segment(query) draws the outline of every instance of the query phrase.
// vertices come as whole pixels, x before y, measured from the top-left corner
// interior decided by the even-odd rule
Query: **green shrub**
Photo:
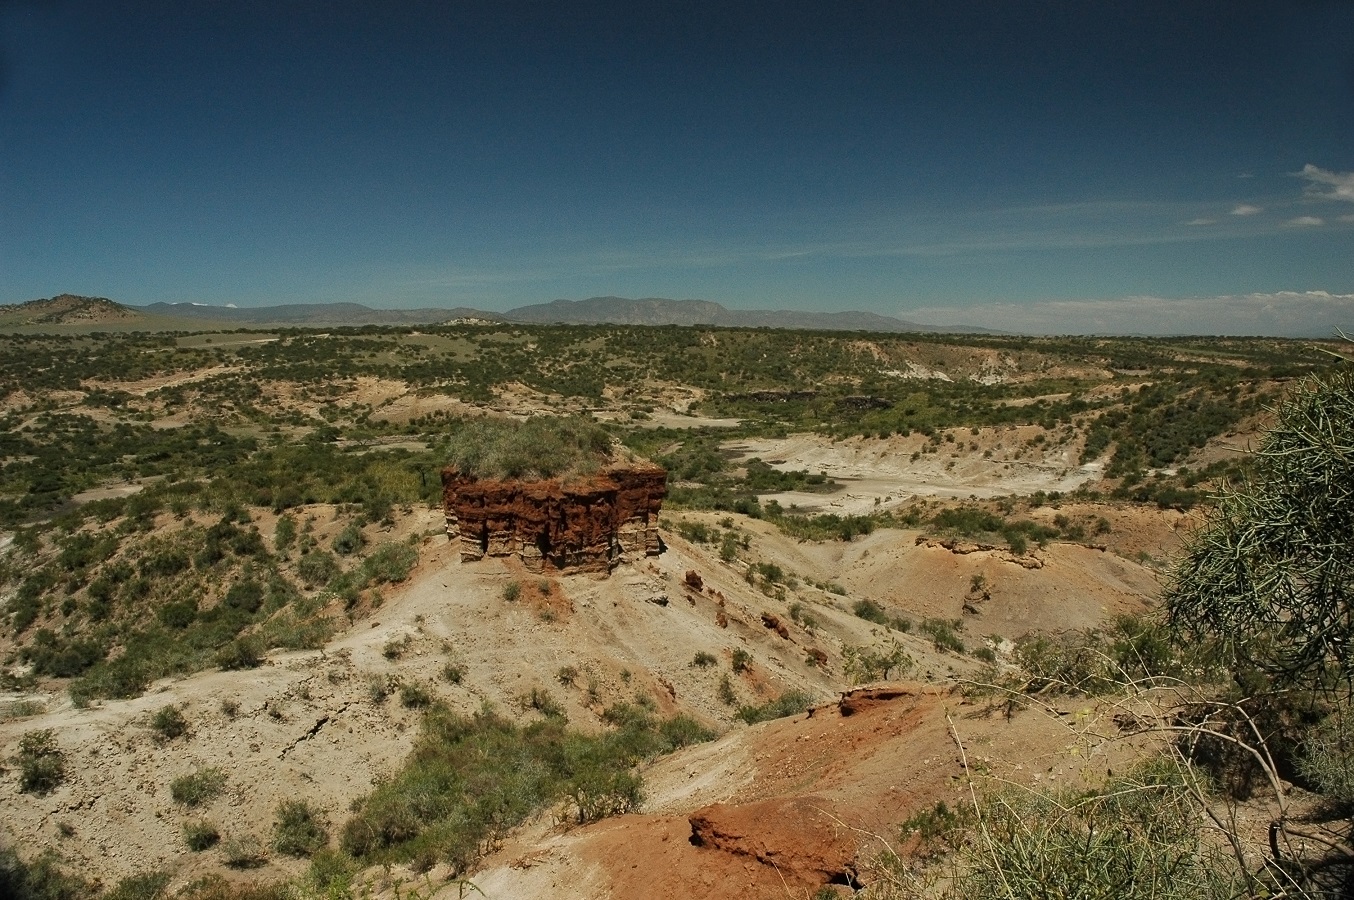
[[[520,598],[521,590],[521,583],[515,580],[505,585],[502,590],[502,596],[504,600],[511,603],[516,601]]]
[[[32,643],[21,651],[23,658],[32,663],[34,672],[65,678],[70,678],[80,675],[104,658],[107,649],[92,641],[66,638],[58,635],[48,628],[38,629]]]
[[[956,886],[959,896],[980,900],[1042,900],[1049,897],[1120,898],[1127,900],[1191,900],[1243,896],[1230,881],[1224,860],[1201,841],[1201,817],[1188,784],[1171,763],[1152,763],[1125,777],[1114,778],[1099,790],[1079,791],[1024,792],[994,797],[982,805],[983,831],[964,852]]]
[[[389,695],[400,686],[397,678],[376,676],[368,676],[367,683],[367,690],[368,696],[372,703],[378,705],[382,704]]]
[[[802,603],[794,602],[789,605],[789,613],[792,620],[806,629],[812,629],[816,627],[817,621],[815,617],[807,611],[806,607]]]
[[[405,682],[400,685],[400,704],[406,708],[423,708],[429,706],[433,701],[433,697],[427,689],[417,682]]]
[[[896,639],[891,639],[886,647],[874,648],[869,649],[844,645],[842,650],[843,670],[852,684],[888,678],[895,669],[901,674],[909,670],[915,662]]]
[[[287,882],[243,884],[230,881],[214,873],[195,880],[176,893],[175,900],[293,900],[296,895]],[[232,854],[225,857],[228,865],[233,859],[242,861],[241,869],[260,864],[267,860],[262,856],[250,857],[250,853],[261,853],[261,848],[256,838],[250,845],[231,844]]]
[[[462,873],[510,829],[540,809],[565,799],[579,821],[634,809],[641,797],[641,783],[632,769],[637,762],[708,733],[693,723],[676,722],[665,727],[641,707],[621,706],[608,709],[605,717],[612,730],[594,736],[568,730],[559,718],[549,718],[521,727],[486,710],[468,719],[434,705],[425,715],[422,731],[404,769],[355,806],[355,816],[344,825],[340,839],[341,848],[364,865],[386,861],[408,861],[419,867],[440,860],[451,864],[454,873]]]
[[[413,641],[412,636],[407,633],[397,638],[392,638],[386,642],[383,647],[382,654],[385,659],[392,661],[399,660],[412,645]]]
[[[732,654],[731,665],[732,671],[737,674],[743,673],[750,669],[752,662],[752,655],[745,649],[740,647],[735,649]]]
[[[221,845],[224,864],[231,868],[238,869],[256,868],[265,864],[267,860],[266,850],[262,842],[255,836],[251,834],[228,837]]]
[[[188,732],[188,722],[181,712],[172,705],[166,705],[155,712],[151,717],[150,726],[162,739],[168,741],[180,737]]]
[[[187,628],[196,619],[198,610],[195,602],[185,600],[169,603],[157,610],[157,617],[161,623],[173,629],[180,630]]]
[[[302,555],[297,563],[297,574],[309,588],[327,584],[333,580],[340,572],[340,566],[333,554],[327,551],[315,550]]]
[[[377,585],[402,582],[406,580],[418,561],[418,550],[406,543],[388,542],[382,544],[364,560],[362,568],[369,582]]]
[[[203,819],[202,821],[185,823],[183,827],[183,837],[186,846],[193,852],[202,852],[216,845],[220,839],[218,828]]]
[[[758,562],[751,567],[766,583],[775,584],[785,581],[785,574],[781,567],[773,563]]]
[[[144,660],[128,652],[119,657],[96,666],[82,678],[72,683],[69,691],[73,701],[78,706],[83,706],[96,697],[123,699],[139,696],[150,682],[150,675],[147,671]]]
[[[931,519],[932,524],[938,527],[962,536],[972,537],[1001,532],[1006,524],[1003,518],[995,514],[977,507],[962,506],[943,510]]]
[[[679,715],[660,723],[659,730],[662,740],[662,752],[668,752],[688,746],[713,740],[717,734],[687,715]]]
[[[20,772],[19,788],[21,793],[32,793],[43,796],[56,789],[65,780],[65,756],[56,743],[54,730],[49,729],[25,732],[20,739],[18,757]]]
[[[328,842],[327,822],[322,812],[299,800],[287,800],[278,805],[274,826],[272,846],[277,852],[294,857],[309,857],[322,849]]]
[[[304,886],[319,896],[325,898],[347,898],[352,896],[352,883],[358,867],[353,860],[341,851],[321,849],[311,856],[311,864],[304,878]]]
[[[62,861],[55,851],[48,849],[30,861],[22,860],[12,848],[0,846],[0,896],[17,900],[89,900],[99,895],[99,882],[92,882],[63,868]]]
[[[691,665],[697,667],[703,668],[715,665],[718,659],[713,655],[705,651],[697,651],[693,658]]]
[[[812,705],[812,695],[799,691],[792,690],[784,693],[779,697],[760,706],[739,706],[735,716],[750,725],[773,719],[796,715],[805,711]]]
[[[853,613],[860,618],[881,625],[887,626],[890,620],[888,614],[878,604],[871,600],[863,599],[853,604]]]
[[[448,462],[465,474],[480,478],[548,478],[592,473],[613,457],[612,436],[600,425],[583,418],[535,417],[524,422],[502,419],[479,418],[455,431],[448,444]]]
[[[169,874],[156,872],[129,876],[123,878],[109,891],[101,896],[100,900],[157,900],[167,896],[166,891],[170,878]]]
[[[20,700],[12,702],[0,721],[4,721],[30,717],[40,714],[45,711],[45,707],[41,702],[34,700]]]
[[[953,621],[934,618],[927,618],[920,624],[919,630],[931,637],[936,650],[963,653],[965,649],[965,645],[957,633],[957,629],[961,623]]]
[[[197,770],[190,774],[178,777],[170,783],[171,796],[175,802],[190,808],[199,806],[209,802],[221,793],[227,782],[226,774],[218,768],[210,767]]]
[[[256,668],[262,664],[263,658],[256,640],[249,637],[243,637],[233,640],[218,650],[215,657],[216,664],[223,670],[239,670]]]
[[[936,802],[932,807],[914,814],[899,825],[900,840],[906,841],[915,833],[921,840],[919,852],[926,855],[936,849],[948,851],[960,849],[967,838],[969,829],[974,823],[973,806],[963,805],[952,807],[942,800]]]
[[[264,598],[264,586],[252,577],[246,577],[236,582],[230,587],[222,601],[226,607],[250,614],[257,612],[262,605]]]
[[[1354,805],[1354,715],[1346,703],[1338,706],[1304,735],[1302,753],[1298,761],[1299,771],[1317,787],[1325,797],[1346,807]]]
[[[353,522],[344,527],[334,539],[332,543],[332,549],[341,556],[348,556],[359,552],[365,545],[366,539],[359,525]]]
[[[524,710],[535,710],[547,718],[556,719],[563,721],[567,718],[564,708],[549,691],[538,688],[532,688],[530,692],[518,698],[518,704]]]
[[[278,518],[274,535],[274,550],[280,554],[286,554],[295,543],[297,535],[296,519],[290,514],[284,514]]]
[[[708,543],[713,539],[712,530],[704,523],[698,522],[680,521],[676,526],[678,533],[685,539],[693,543]]]
[[[1167,675],[1176,676],[1186,667],[1172,643],[1170,634],[1164,624],[1155,617],[1121,615],[1113,619],[1105,635],[1109,643],[1108,650],[1119,678],[1133,680]]]

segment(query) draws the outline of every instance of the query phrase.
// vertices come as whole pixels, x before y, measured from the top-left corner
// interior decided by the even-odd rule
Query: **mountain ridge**
[[[518,307],[503,314],[504,320],[516,322],[574,324],[691,325],[712,325],[728,327],[769,327],[814,330],[836,330],[890,332],[931,332],[946,331],[985,332],[989,329],[962,326],[935,327],[866,311],[812,312],[789,310],[743,310],[731,309],[713,301],[684,299],[648,298],[632,299],[605,295],[576,301],[560,299],[547,303]]]
[[[143,320],[188,320],[206,325],[320,327],[337,326],[442,324],[459,321],[492,323],[669,326],[769,327],[808,330],[866,331],[894,333],[907,332],[1000,333],[972,326],[931,326],[866,311],[817,312],[788,310],[738,310],[707,300],[603,296],[577,300],[558,299],[547,303],[524,305],[499,314],[469,307],[428,307],[413,309],[380,309],[353,302],[272,305],[258,308],[158,302],[140,306],[118,303],[107,298],[62,294],[53,297],[0,307],[0,323],[12,325],[127,323]]]

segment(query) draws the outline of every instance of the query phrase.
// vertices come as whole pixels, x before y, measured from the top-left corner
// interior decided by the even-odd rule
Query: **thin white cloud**
[[[1354,222],[1354,214],[1347,214],[1341,215],[1338,219],[1338,221],[1343,222]]]
[[[1233,208],[1230,214],[1234,216],[1246,217],[1255,215],[1262,212],[1262,208],[1257,206],[1246,204],[1239,204]]]
[[[899,310],[897,314],[905,319],[939,326],[970,325],[1030,334],[1262,335],[1320,337],[1332,336],[1336,328],[1354,331],[1354,294],[1336,294],[1325,291],[1283,292],[1188,298],[1132,297],[1109,300],[1055,300],[1026,303],[1011,302]]]
[[[1217,223],[1216,219],[1202,217],[1190,220],[1184,223],[1187,226],[1209,226]]]
[[[1325,224],[1322,218],[1314,216],[1300,216],[1288,220],[1285,224],[1289,226],[1298,227],[1309,227],[1320,226]]]
[[[1306,192],[1311,196],[1334,200],[1340,200],[1354,202],[1354,172],[1337,172],[1321,168],[1309,163],[1297,175],[1308,182]]]

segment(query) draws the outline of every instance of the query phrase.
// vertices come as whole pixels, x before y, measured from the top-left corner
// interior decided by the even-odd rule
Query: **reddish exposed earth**
[[[659,554],[662,544],[658,534],[658,515],[666,492],[667,471],[655,465],[637,464],[608,467],[595,475],[577,478],[524,481],[475,478],[450,467],[442,471],[443,493],[448,535],[458,543],[463,562],[492,557],[519,556],[529,571],[609,571],[620,561]]]

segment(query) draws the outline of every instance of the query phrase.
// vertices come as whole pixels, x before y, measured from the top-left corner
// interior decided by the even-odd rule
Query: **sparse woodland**
[[[1133,765],[1055,787],[989,779],[953,727],[964,792],[898,812],[845,882],[818,884],[818,900],[863,887],[862,897],[1346,897],[1354,883],[1350,560],[1354,558],[1354,405],[1348,363],[1309,343],[1255,339],[1034,339],[670,327],[496,325],[186,333],[62,331],[0,336],[0,722],[11,755],[0,762],[7,805],[44,803],[91,763],[64,750],[63,728],[203,673],[254,673],[288,652],[314,651],[321,689],[398,723],[409,753],[341,808],[302,795],[255,814],[264,831],[218,819],[238,776],[205,764],[166,780],[161,803],[181,846],[168,864],[129,874],[84,870],[56,843],[22,844],[0,824],[0,895],[22,898],[352,898],[473,893],[477,869],[526,823],[548,819],[567,829],[645,808],[645,766],[738,729],[799,714],[858,684],[904,679],[951,689],[992,719],[1095,710],[1053,725],[1085,743],[1133,743]],[[493,704],[492,665],[423,625],[389,641],[365,674],[333,642],[375,627],[438,551],[441,466],[508,478],[584,473],[618,452],[646,456],[669,469],[664,535],[721,582],[663,581],[638,602],[636,617],[698,611],[727,645],[678,645],[664,666],[552,663],[551,678]],[[983,558],[1035,579],[1055,548],[1107,558],[1127,580],[1162,581],[1156,607],[1057,629],[998,625],[1005,587],[989,569],[963,569],[949,606],[913,604],[845,568],[811,567],[882,535],[959,561]],[[597,590],[508,573],[482,595],[500,621],[559,631],[580,611],[566,593]],[[878,488],[868,503],[863,477],[818,459],[756,455],[798,437],[953,489]],[[202,715],[157,700],[141,726],[144,746],[170,760],[208,726]],[[244,711],[228,696],[212,710],[212,727],[228,729],[245,715],[304,727],[280,703]],[[429,679],[397,668],[418,654],[438,661]],[[1167,535],[1149,540],[1117,523],[1142,521]]]

